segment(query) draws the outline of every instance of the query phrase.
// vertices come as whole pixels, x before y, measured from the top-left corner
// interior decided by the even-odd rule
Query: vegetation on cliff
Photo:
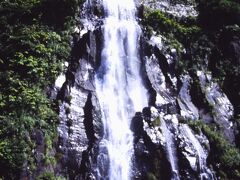
[[[76,0],[27,0],[23,1],[19,0],[6,0],[0,2],[0,24],[1,28],[0,33],[0,107],[0,179],[19,179],[20,172],[26,168],[31,174],[36,170],[39,163],[47,165],[50,164],[46,162],[54,163],[54,158],[49,156],[56,134],[56,124],[58,120],[54,104],[47,95],[57,76],[62,71],[62,63],[68,60],[70,49],[71,31],[75,21],[75,17],[78,10],[80,1]],[[39,142],[37,142],[39,138],[44,138],[44,149],[42,153],[40,159],[35,149]],[[36,137],[34,134],[38,129],[41,133]]]
[[[197,133],[203,132],[207,137],[209,141],[210,150],[210,154],[208,159],[208,163],[213,164],[214,168],[216,171],[218,176],[224,179],[235,179],[240,177],[240,156],[239,149],[238,149],[231,144],[224,138],[222,134],[217,131],[216,130],[216,126],[212,125],[210,126],[205,124],[201,121],[188,121],[188,123],[193,130]]]
[[[213,76],[219,83],[230,100],[234,107],[234,115],[233,122],[237,129],[236,132],[236,146],[239,146],[239,136],[240,128],[239,124],[240,110],[240,86],[239,82],[240,76],[240,18],[240,3],[236,0],[196,0],[196,5],[199,15],[196,17],[176,17],[171,14],[158,10],[148,9],[144,9],[144,17],[142,23],[147,29],[147,33],[151,35],[152,32],[165,36],[166,40],[170,47],[177,49],[179,58],[175,68],[178,75],[187,72],[192,76],[194,82],[199,80],[193,78],[197,78],[196,71],[200,69],[204,69],[212,72]],[[191,123],[192,127],[200,129],[209,139],[211,150],[209,158],[209,163],[214,164],[214,168],[218,176],[224,179],[237,179],[240,177],[239,164],[240,156],[239,149],[230,144],[223,136],[220,131],[200,123]]]
[[[20,173],[27,170],[31,174],[40,173],[36,179],[56,179],[47,167],[56,163],[52,150],[57,137],[56,130],[58,121],[56,104],[48,95],[55,80],[62,70],[64,61],[68,61],[71,51],[71,35],[72,29],[76,22],[80,5],[82,0],[5,0],[0,2],[0,110],[0,179],[19,179]],[[217,81],[219,81],[235,108],[234,122],[238,125],[238,133],[236,137],[236,144],[240,147],[240,74],[240,27],[240,5],[238,0],[196,0],[200,16],[182,18],[174,17],[159,10],[146,10],[142,21],[144,26],[166,36],[172,47],[178,50],[180,59],[176,67],[178,75],[185,71],[192,73],[201,66],[207,66]],[[226,141],[220,133],[203,124],[191,124],[196,129],[200,129],[209,139],[211,148],[215,150],[211,154],[209,161],[216,162],[215,169],[220,177],[227,179],[240,178],[239,165],[239,150]],[[36,148],[43,144],[43,150],[36,152]],[[187,53],[183,53],[183,46],[188,49]],[[154,176],[149,174],[149,179]]]

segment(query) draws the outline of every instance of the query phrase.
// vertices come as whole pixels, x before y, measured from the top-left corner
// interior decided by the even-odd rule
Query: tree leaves
[[[1,88],[0,97],[0,178],[9,179],[19,179],[19,173],[22,169],[22,165],[24,161],[28,163],[30,167],[35,167],[33,155],[35,145],[34,141],[31,137],[32,132],[37,129],[41,129],[45,137],[49,137],[49,141],[53,141],[56,130],[57,114],[52,110],[53,103],[47,98],[46,91],[47,87],[52,84],[62,69],[62,64],[67,61],[70,54],[71,25],[75,24],[74,17],[79,4],[79,0],[59,0],[55,1],[49,0],[5,0],[0,2],[0,90]],[[53,142],[46,144],[46,148],[51,148]],[[72,23],[65,22],[69,20]]]

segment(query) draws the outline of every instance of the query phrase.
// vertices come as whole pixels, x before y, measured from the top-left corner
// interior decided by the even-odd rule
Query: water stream
[[[161,128],[163,132],[163,134],[166,139],[165,144],[166,142],[166,150],[169,162],[170,162],[172,174],[171,180],[178,180],[180,179],[179,176],[177,160],[176,152],[176,148],[174,142],[173,135],[169,130],[165,122],[165,120],[164,119],[161,123]]]
[[[138,42],[141,30],[135,18],[136,9],[134,0],[103,0],[103,4],[105,12],[104,29],[104,46],[102,51],[101,64],[95,77],[96,90],[102,111],[102,119],[104,127],[104,138],[102,142],[107,150],[109,162],[108,177],[103,177],[104,179],[119,180],[126,180],[131,178],[131,159],[133,152],[133,136],[130,127],[130,122],[136,111],[141,111],[143,107],[147,106],[147,90],[144,88],[140,74],[140,70],[141,62],[138,53]]]
[[[214,175],[212,173],[207,167],[207,154],[203,148],[200,143],[194,135],[189,127],[185,124],[184,126],[183,124],[183,129],[184,129],[183,133],[184,133],[186,137],[188,137],[191,142],[193,146],[196,151],[196,154],[198,158],[198,163],[200,174],[200,178],[201,180],[208,179],[214,179]]]

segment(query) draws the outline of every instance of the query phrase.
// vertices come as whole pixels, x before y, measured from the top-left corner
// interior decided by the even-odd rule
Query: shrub
[[[43,153],[46,158],[53,147],[53,142],[56,138],[57,113],[53,110],[54,103],[47,98],[46,91],[49,85],[53,84],[57,76],[61,73],[63,62],[68,60],[70,54],[72,26],[76,23],[75,18],[81,0],[58,0],[54,1],[50,0],[6,0],[0,2],[0,90],[1,88],[0,97],[0,177],[4,179],[19,179],[19,174],[22,170],[23,162],[26,162],[32,174],[37,165],[34,159],[34,153],[35,143],[31,136],[36,129],[41,129],[44,135],[46,145]],[[51,175],[47,173],[42,178],[51,179]],[[53,158],[47,158],[47,161],[53,162]]]
[[[181,40],[183,41],[186,37],[191,36],[200,32],[200,28],[199,27],[195,25],[189,26],[184,25],[179,23],[175,20],[174,19],[169,17],[165,14],[159,10],[147,10],[149,11],[145,12],[145,16],[143,22],[144,26],[149,26],[153,28],[154,30],[160,32],[158,33],[162,33],[167,36],[170,34],[175,34],[173,35],[177,37],[176,38]]]
[[[200,121],[189,121],[188,123],[193,130],[197,130],[198,133],[200,129],[205,135],[206,135],[209,141],[210,145],[210,152],[208,160],[213,165],[219,176],[223,176],[224,173],[228,178],[229,179],[236,179],[240,178],[240,154],[239,149],[238,149],[232,145],[218,132],[217,133],[214,129],[214,125],[212,129],[207,125],[204,124]]]

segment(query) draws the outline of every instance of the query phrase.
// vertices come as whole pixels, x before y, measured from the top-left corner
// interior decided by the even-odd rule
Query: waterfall
[[[161,124],[161,128],[163,132],[163,134],[166,139],[165,141],[166,145],[166,150],[169,161],[171,166],[172,174],[171,180],[178,180],[180,179],[179,176],[176,154],[176,149],[173,138],[174,138],[172,133],[168,130],[165,120],[163,120]]]
[[[188,125],[184,124],[183,127],[184,131],[182,132],[184,133],[186,137],[188,137],[193,146],[196,151],[196,154],[198,158],[198,162],[200,174],[200,178],[201,180],[208,179],[215,179],[214,176],[210,170],[210,169],[207,168],[207,155],[205,151],[198,140],[197,139],[192,132]]]
[[[133,152],[133,135],[130,129],[130,122],[135,112],[143,110],[141,109],[148,105],[147,90],[144,88],[140,74],[141,61],[140,61],[138,53],[138,42],[141,30],[135,18],[136,9],[134,0],[103,0],[103,6],[105,11],[104,28],[104,44],[101,57],[101,65],[98,70],[95,77],[96,91],[101,107],[102,119],[104,127],[104,137],[101,143],[107,148],[109,163],[108,178],[114,180],[126,180],[131,178],[131,159]]]

